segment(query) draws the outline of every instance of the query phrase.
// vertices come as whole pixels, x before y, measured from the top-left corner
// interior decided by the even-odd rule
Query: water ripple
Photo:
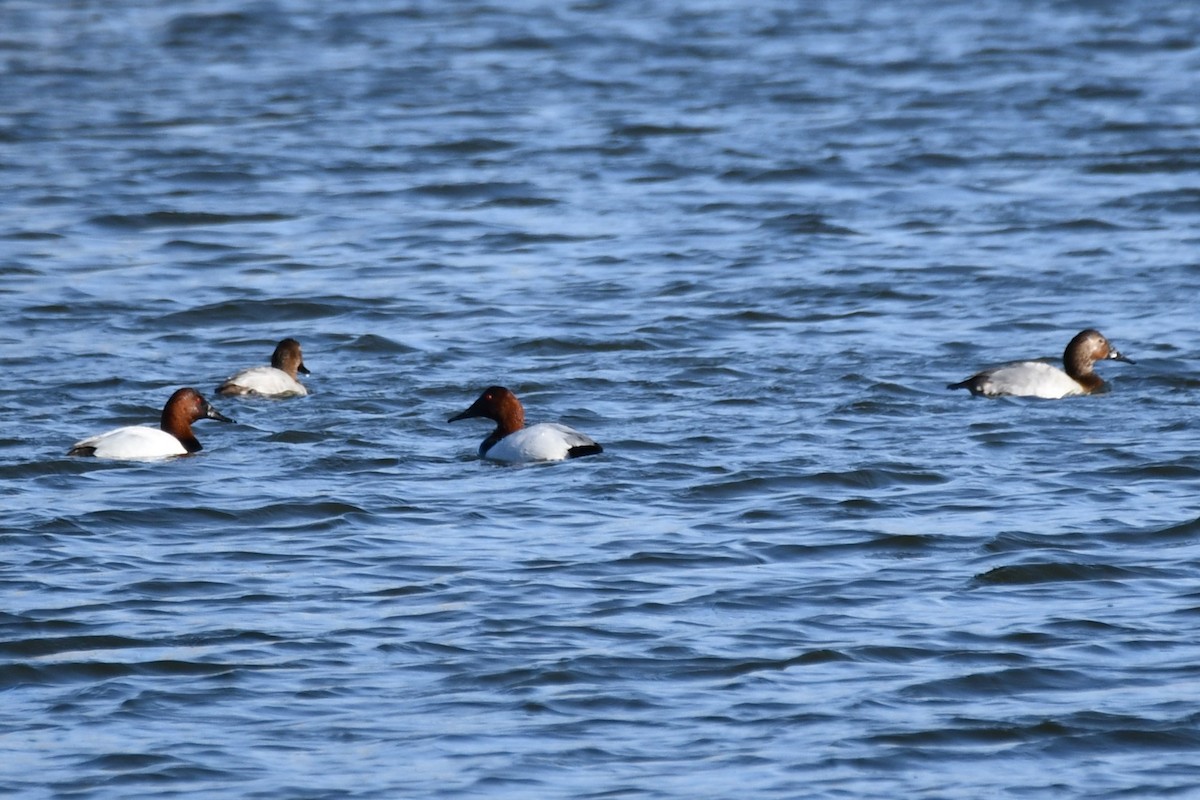
[[[467,797],[1117,797],[1188,794],[1195,785],[1198,535],[1194,425],[1198,203],[1195,86],[1200,19],[1186,4],[834,3],[629,3],[388,5],[372,0],[330,7],[280,0],[224,9],[200,2],[15,3],[0,34],[4,205],[0,206],[0,362],[9,378],[0,388],[0,679],[5,695],[0,791],[7,796]],[[305,344],[307,398],[209,398],[238,424],[197,423],[203,452],[150,465],[67,458],[71,441],[125,424],[153,424],[174,387],[213,388],[236,369],[263,362],[284,335]],[[1070,334],[1099,326],[1139,363],[1101,366],[1108,392],[1054,402],[971,398],[943,387],[991,363],[1059,355]],[[479,462],[475,450],[487,427],[444,422],[493,382],[515,389],[531,421],[562,421],[596,435],[606,453],[564,464],[512,468]]]

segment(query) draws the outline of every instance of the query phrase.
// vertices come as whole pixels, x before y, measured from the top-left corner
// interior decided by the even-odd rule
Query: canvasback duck
[[[218,387],[216,391],[222,395],[257,395],[269,397],[284,397],[308,395],[307,389],[297,380],[297,373],[310,374],[309,370],[304,364],[300,343],[294,338],[285,338],[278,343],[272,356],[271,365],[248,368],[237,372]]]
[[[192,432],[191,423],[205,418],[228,422],[234,421],[216,410],[194,388],[181,388],[172,394],[163,408],[159,429],[146,426],[127,426],[79,441],[67,452],[70,456],[92,456],[111,459],[150,459],[194,453],[203,448]]]
[[[1067,346],[1063,355],[1064,371],[1045,361],[1022,361],[1005,364],[982,371],[963,381],[946,385],[950,389],[967,388],[973,395],[996,396],[1020,396],[1053,399],[1097,392],[1105,383],[1094,371],[1093,366],[1097,360],[1114,360],[1135,363],[1121,354],[1098,330],[1086,329],[1076,335]]]
[[[555,461],[601,453],[603,448],[591,438],[569,427],[555,423],[539,423],[528,427],[524,427],[524,410],[516,396],[505,387],[491,386],[465,411],[449,418],[448,423],[474,417],[483,417],[496,421],[497,427],[479,446],[479,455],[484,458],[509,463],[521,463],[541,461]]]

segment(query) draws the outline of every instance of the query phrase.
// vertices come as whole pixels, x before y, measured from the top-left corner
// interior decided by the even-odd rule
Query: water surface
[[[0,8],[0,435],[1,790],[10,797],[1100,798],[1189,795],[1198,790],[1200,538],[1194,429],[1200,276],[1200,12],[1183,3],[761,3],[425,3],[12,2]],[[284,335],[304,343],[311,396],[291,401],[212,398],[238,425],[197,424],[202,453],[166,463],[116,463],[65,457],[72,441],[123,424],[153,423],[175,387],[213,388],[235,369],[264,362]],[[944,385],[1008,358],[1054,356],[1083,327],[1100,327],[1137,365],[1101,364],[1111,392],[1056,402],[973,399]],[[503,468],[478,461],[483,422],[444,422],[493,382],[513,388],[534,420],[563,420],[602,441],[605,454],[564,464]]]

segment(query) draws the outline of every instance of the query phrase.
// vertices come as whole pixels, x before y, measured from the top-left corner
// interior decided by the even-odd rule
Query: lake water
[[[1200,797],[1200,465],[1195,424],[1200,377],[1200,5],[1174,2],[712,2],[307,2],[7,0],[0,16],[0,794],[25,798],[996,798]],[[1100,364],[1111,392],[1059,402],[973,398],[944,388],[987,364],[1057,354],[1084,327],[1099,327],[1137,364]],[[476,458],[484,422],[445,423],[491,383],[513,388],[533,420],[563,420],[605,444],[603,455],[559,464],[501,468]],[[158,464],[65,457],[73,441],[124,424],[154,423],[171,390],[196,385],[238,424],[197,423],[202,453]],[[287,401],[212,398],[215,384],[238,368],[263,363],[285,335],[303,342],[311,396]]]

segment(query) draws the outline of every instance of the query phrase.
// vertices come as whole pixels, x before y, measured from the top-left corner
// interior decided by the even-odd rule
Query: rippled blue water
[[[0,289],[0,793],[21,797],[1104,798],[1200,793],[1200,459],[1196,454],[1200,200],[1200,9],[1184,2],[592,2],[50,2],[11,0],[0,6]],[[122,424],[153,423],[172,389],[193,384],[207,393],[235,369],[261,363],[284,335],[303,342],[313,395],[290,402],[212,398],[238,425],[197,424],[202,453],[165,463],[117,463],[65,457],[72,441]],[[1138,364],[1101,364],[1110,393],[1056,402],[973,399],[944,385],[1007,358],[1057,355],[1074,332],[1095,325]],[[485,424],[444,422],[492,382],[514,388],[532,420],[563,420],[605,443],[605,454],[564,464],[503,468],[476,459]]]

